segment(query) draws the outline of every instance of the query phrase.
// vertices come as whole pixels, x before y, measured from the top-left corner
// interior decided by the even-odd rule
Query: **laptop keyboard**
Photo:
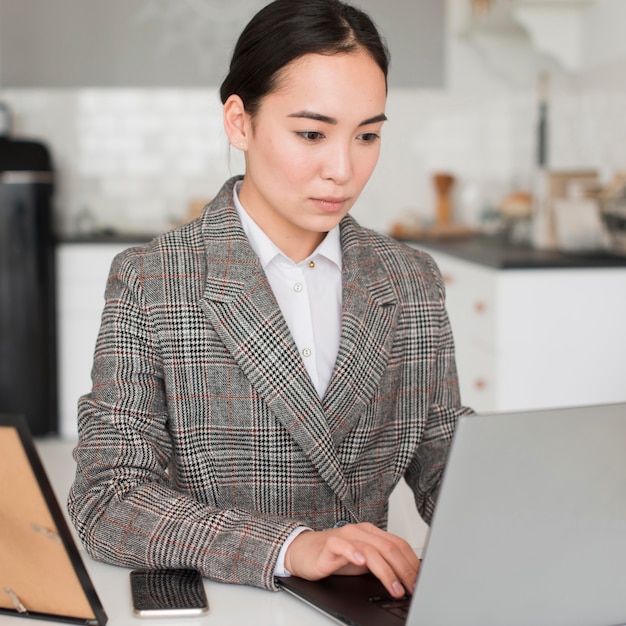
[[[411,596],[407,595],[401,598],[394,598],[390,596],[380,596],[370,597],[369,601],[379,607],[387,611],[398,618],[406,619],[407,618],[411,601]]]

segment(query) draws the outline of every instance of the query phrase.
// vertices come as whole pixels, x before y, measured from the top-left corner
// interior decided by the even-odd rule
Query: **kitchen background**
[[[51,151],[55,169],[54,222],[56,242],[61,435],[74,438],[76,398],[90,388],[89,374],[107,272],[115,251],[190,219],[215,194],[228,176],[244,171],[240,154],[229,148],[223,130],[218,92],[237,33],[266,0],[54,0],[0,0],[0,100],[11,109],[11,135],[43,142]],[[604,186],[626,169],[626,1],[616,0],[358,0],[385,32],[392,54],[388,108],[380,164],[352,214],[363,224],[388,233],[400,226],[420,229],[436,221],[438,202],[432,176],[444,172],[453,175],[452,208],[454,222],[469,228],[491,228],[505,198],[526,197],[536,189],[539,143],[545,148],[550,172],[594,171]],[[625,401],[619,364],[626,349],[622,328],[626,304],[626,272],[623,268],[590,274],[585,268],[565,274],[542,269],[522,284],[528,273],[498,272],[443,257],[437,262],[468,279],[461,298],[449,284],[449,304],[457,341],[462,390],[467,403],[481,410],[502,410],[595,401]],[[487,301],[471,306],[483,316],[476,324],[463,307],[486,284]],[[547,104],[547,126],[540,134],[540,96]],[[480,350],[489,346],[488,359],[465,347],[476,340]],[[602,328],[603,336],[580,334],[595,324]],[[560,344],[554,334],[568,325]],[[573,332],[580,338],[573,357]],[[537,364],[536,350],[543,350],[542,364]],[[601,310],[585,309],[602,302]],[[574,373],[563,374],[564,364]]]
[[[61,237],[85,234],[94,229],[113,229],[128,233],[156,233],[184,220],[215,194],[227,176],[243,171],[239,154],[229,149],[223,132],[218,92],[235,36],[250,15],[265,3],[261,0],[188,0],[174,3],[167,0],[95,2],[24,0],[0,1],[0,97],[13,111],[13,134],[41,139],[51,147],[57,173],[55,225]],[[387,232],[397,220],[432,220],[435,203],[431,174],[442,170],[455,174],[454,213],[458,221],[476,225],[506,193],[532,188],[537,146],[537,85],[540,72],[549,72],[548,161],[552,169],[595,169],[605,181],[626,167],[626,45],[620,25],[626,24],[626,3],[621,0],[498,0],[492,13],[483,15],[470,0],[394,0],[392,8],[379,0],[362,1],[387,35],[392,54],[388,115],[379,167],[353,214],[364,224]]]

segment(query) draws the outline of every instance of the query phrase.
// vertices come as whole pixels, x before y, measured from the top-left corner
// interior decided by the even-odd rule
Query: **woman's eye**
[[[373,143],[377,141],[380,137],[377,133],[364,133],[363,134],[359,136],[360,140],[364,142],[365,143]]]
[[[317,131],[304,131],[296,133],[301,137],[306,140],[312,142],[321,140],[325,136],[321,132]]]

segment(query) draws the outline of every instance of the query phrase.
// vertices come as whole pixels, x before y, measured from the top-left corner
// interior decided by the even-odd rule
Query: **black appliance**
[[[7,107],[0,102],[0,413],[15,413],[25,415],[33,434],[39,436],[58,432],[57,386],[56,367],[55,275],[52,199],[54,178],[51,155],[45,145],[39,142],[14,139],[9,136],[10,116]]]

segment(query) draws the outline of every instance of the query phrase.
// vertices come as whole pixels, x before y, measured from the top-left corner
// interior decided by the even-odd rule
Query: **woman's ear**
[[[232,146],[240,150],[245,150],[247,147],[247,143],[249,128],[249,117],[245,110],[241,97],[233,93],[226,101],[223,107],[223,120],[226,133]]]

